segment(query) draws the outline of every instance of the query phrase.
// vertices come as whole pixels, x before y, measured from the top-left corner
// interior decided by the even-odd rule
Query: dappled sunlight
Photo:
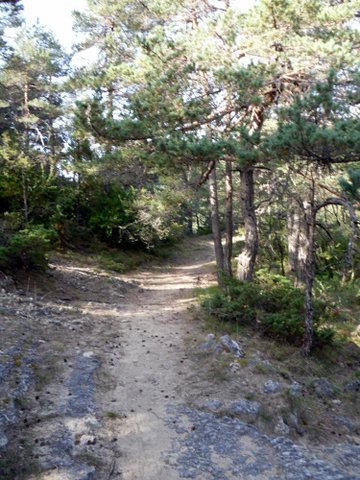
[[[126,421],[121,421],[121,428],[117,429],[117,437],[125,437],[134,433],[138,434],[141,433],[145,434],[151,430],[151,425],[154,420],[154,415],[150,412],[144,412],[140,413],[132,413],[127,416]]]
[[[86,432],[91,427],[97,426],[98,422],[95,416],[91,415],[88,415],[84,417],[68,417],[63,420],[64,424],[67,428],[74,436],[79,433]]]

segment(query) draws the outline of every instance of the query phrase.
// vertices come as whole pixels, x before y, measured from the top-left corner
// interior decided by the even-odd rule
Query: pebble
[[[276,435],[285,436],[289,435],[290,431],[290,429],[288,425],[284,422],[283,418],[279,416],[277,419],[277,421],[276,425],[274,429],[274,432]]]
[[[228,335],[223,335],[225,336],[220,337],[220,342],[223,347],[237,358],[241,358],[245,357],[245,353],[239,344],[239,343],[234,340]]]
[[[301,395],[302,391],[302,386],[299,382],[295,381],[293,381],[290,386],[289,388],[289,392],[291,395],[296,396]]]
[[[282,388],[280,383],[272,380],[268,380],[268,381],[264,383],[263,388],[263,392],[268,394],[277,393],[282,389],[280,388]]]

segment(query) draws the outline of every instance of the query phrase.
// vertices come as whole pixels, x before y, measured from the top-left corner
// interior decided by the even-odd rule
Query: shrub
[[[240,323],[249,323],[254,321],[256,317],[256,309],[259,299],[259,294],[257,286],[252,283],[236,281],[226,278],[225,281],[225,289],[215,288],[209,289],[202,298],[202,306],[212,315],[221,320],[225,320]]]
[[[47,254],[50,248],[51,241],[54,237],[54,232],[41,226],[32,226],[19,231],[11,236],[7,241],[5,246],[0,247],[0,268],[7,269],[17,269],[21,268],[28,269],[39,269],[44,270],[47,266]]]
[[[209,289],[202,298],[202,305],[205,310],[221,321],[229,321],[241,324],[247,323],[261,328],[266,334],[284,339],[293,343],[299,343],[303,340],[304,332],[304,296],[303,291],[294,287],[287,278],[277,275],[260,272],[255,281],[251,283],[230,279],[225,279],[225,289]],[[317,344],[331,343],[334,337],[335,332],[324,325],[327,320],[326,303],[315,299],[314,304],[314,336]]]

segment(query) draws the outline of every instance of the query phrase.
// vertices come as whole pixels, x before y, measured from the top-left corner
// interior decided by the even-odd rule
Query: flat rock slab
[[[85,416],[95,411],[95,405],[94,394],[95,388],[93,376],[94,371],[99,367],[98,361],[93,357],[78,355],[75,360],[73,370],[66,384],[69,392],[68,399],[63,412],[66,415],[76,417]]]
[[[295,444],[286,437],[270,437],[261,433],[253,426],[245,423],[235,418],[225,417],[219,417],[207,412],[200,412],[194,409],[180,406],[171,408],[168,425],[172,427],[177,434],[172,451],[166,454],[167,461],[176,468],[180,478],[223,480],[341,480],[360,480],[360,446],[343,444],[331,448],[321,447],[310,450]]]

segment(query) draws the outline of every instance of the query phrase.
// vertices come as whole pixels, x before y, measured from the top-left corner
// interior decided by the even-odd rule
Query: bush
[[[41,226],[33,226],[22,230],[14,234],[7,240],[6,245],[0,247],[0,268],[5,269],[17,269],[21,268],[26,269],[46,269],[48,263],[47,256],[51,242],[54,238],[54,232]]]
[[[225,279],[226,286],[225,290],[216,287],[208,290],[203,297],[202,302],[202,306],[212,315],[221,320],[229,321],[244,324],[252,323],[256,317],[256,308],[259,298],[259,294],[254,284],[245,282],[235,281],[229,279]]]
[[[303,291],[292,286],[288,279],[279,275],[260,273],[253,283],[243,282],[233,279],[226,279],[224,291],[218,288],[207,290],[202,299],[202,307],[220,321],[229,321],[241,324],[249,324],[262,329],[266,334],[284,339],[292,343],[301,343],[304,336],[304,296]],[[319,300],[314,300],[314,336],[317,344],[331,343],[334,337],[335,332],[324,325],[327,320],[326,303]]]

